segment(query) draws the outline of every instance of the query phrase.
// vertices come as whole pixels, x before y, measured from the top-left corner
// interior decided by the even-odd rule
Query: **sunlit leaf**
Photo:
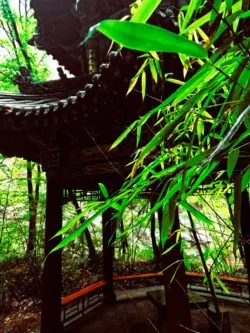
[[[139,6],[135,11],[131,19],[131,22],[145,23],[147,21],[158,6],[160,4],[161,0],[143,0]]]
[[[189,24],[190,20],[195,12],[196,11],[198,10],[201,3],[201,0],[191,0],[187,9],[187,11],[182,24],[180,27],[180,31],[184,30],[187,26]]]
[[[95,29],[102,33],[116,42],[130,49],[146,52],[156,51],[157,52],[169,52],[182,53],[193,57],[202,58],[207,58],[207,51],[201,46],[183,37],[165,29],[153,25],[123,21],[115,20],[105,20],[96,25]]]
[[[67,232],[75,226],[80,220],[83,217],[91,210],[93,209],[93,210],[97,208],[101,204],[98,202],[92,202],[94,203],[89,203],[86,209],[84,209],[81,213],[76,216],[70,221],[62,228],[52,237],[52,239],[56,237],[60,236]]]
[[[158,81],[157,69],[156,69],[154,60],[150,60],[149,63],[151,74],[153,79],[156,84]]]
[[[82,224],[75,230],[67,236],[63,238],[55,248],[54,247],[50,253],[52,253],[56,251],[65,247],[76,238],[86,230],[91,223],[97,218],[98,218],[100,214],[101,214],[107,209],[108,205],[106,204],[107,205],[102,205],[96,212],[95,214],[94,214]]]
[[[135,127],[136,126],[138,121],[137,120],[135,121],[130,125],[128,127],[115,141],[112,145],[110,149],[110,150],[115,148],[116,147],[126,138],[128,134],[132,132],[132,131]]]
[[[145,99],[146,91],[146,74],[144,71],[141,76],[141,85],[142,97],[143,101]]]
[[[175,243],[165,250],[165,251],[161,254],[164,255],[168,253],[172,251],[171,250],[177,246],[179,246],[179,242],[177,242]]]

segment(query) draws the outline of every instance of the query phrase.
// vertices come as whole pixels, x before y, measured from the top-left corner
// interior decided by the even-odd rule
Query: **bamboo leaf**
[[[221,0],[216,0],[214,1],[213,2],[213,7],[211,13],[210,24],[209,22],[210,26],[215,20],[218,16],[217,17],[217,13],[221,5]]]
[[[159,82],[158,81],[157,69],[156,69],[154,60],[150,60],[149,63],[151,74],[155,83]]]
[[[142,97],[143,101],[145,99],[146,91],[146,75],[145,71],[143,71],[141,77],[141,83]]]
[[[250,137],[250,130],[248,130],[246,131],[240,135],[240,137],[236,139],[233,143],[231,147],[233,149],[239,145],[242,141],[249,137]]]
[[[201,3],[201,0],[191,0],[188,7],[187,11],[182,24],[180,30],[180,32],[186,28],[190,21],[190,20],[195,12],[196,11],[198,10]]]
[[[136,129],[137,130],[136,141],[136,145],[138,148],[140,140],[141,136],[141,127],[139,124]]]
[[[210,248],[205,248],[204,254],[204,258],[206,262],[209,258],[210,256]]]
[[[162,254],[163,255],[167,254],[167,253],[171,252],[171,250],[177,246],[177,244],[178,246],[180,242],[177,242],[175,243],[165,250]]]
[[[207,51],[201,46],[181,36],[162,28],[148,24],[139,23],[115,20],[105,20],[98,23],[95,29],[102,33],[116,42],[130,49],[146,52],[156,51],[157,52],[167,52],[182,53],[193,57],[202,58],[207,58]]]
[[[186,82],[179,80],[170,78],[165,80],[168,82],[175,83],[175,84],[180,85],[184,85],[185,83]]]
[[[211,40],[210,44],[214,44],[216,41],[228,27],[229,26],[232,24],[234,24],[235,20],[239,17],[239,15],[243,12],[240,10],[225,18],[226,22],[222,22],[219,27],[216,31],[215,34]]]
[[[167,241],[171,233],[172,228],[174,224],[175,218],[176,206],[176,202],[177,196],[175,193],[163,207],[163,217],[161,227],[161,232],[160,236],[161,244],[162,248],[164,248]]]
[[[212,163],[206,166],[200,174],[195,182],[192,186],[188,193],[186,194],[186,198],[187,197],[193,193],[198,187],[210,174],[218,165],[220,163],[217,161],[213,161]]]
[[[244,191],[248,186],[250,182],[250,166],[248,166],[246,170],[243,172],[242,176],[241,191]]]
[[[236,150],[233,150],[228,153],[227,170],[228,177],[231,178],[232,175],[237,162],[239,157],[239,149],[234,149]]]
[[[188,258],[184,258],[184,262],[185,266],[188,271],[192,271],[192,268],[189,262]]]
[[[135,121],[130,125],[128,127],[115,141],[112,145],[110,149],[111,150],[118,146],[127,136],[135,127],[138,121],[137,120]]]
[[[136,9],[131,19],[131,22],[135,22],[144,23],[148,20],[158,6],[160,4],[161,0],[143,0],[139,7]]]
[[[200,18],[198,19],[188,26],[183,30],[182,29],[182,34],[195,30],[201,27],[207,23],[208,23],[211,17],[212,11],[209,12]],[[241,9],[241,0],[233,4],[232,9],[233,13]],[[224,12],[226,8],[226,1],[222,2],[220,7],[218,11],[220,15],[221,14],[224,13]]]
[[[229,290],[224,283],[219,277],[218,275],[214,275],[214,278],[217,282],[225,294],[230,294],[230,291]]]
[[[65,233],[67,232],[84,216],[92,209],[94,210],[95,209],[99,206],[100,206],[100,203],[98,202],[94,202],[89,204],[88,204],[87,208],[80,213],[80,214],[76,216],[55,234],[51,239],[55,238],[56,237],[60,236]]]
[[[201,221],[208,225],[213,225],[213,222],[207,217],[202,213],[192,206],[187,203],[188,202],[181,201],[180,204],[184,209],[188,211],[194,216],[198,219],[197,220]]]
[[[230,10],[233,4],[233,0],[225,0],[226,4],[226,9],[229,10]]]
[[[82,233],[86,230],[87,227],[107,209],[108,205],[102,205],[92,217],[87,220],[79,227],[67,236],[63,238],[63,240],[54,248],[52,250],[50,253],[50,254],[56,251],[65,247],[72,241]]]
[[[241,0],[239,1],[233,6],[232,7],[232,15],[237,12],[242,10],[243,1]],[[234,22],[233,23],[233,29],[235,33],[237,30],[237,29],[239,22],[239,18],[236,18]]]
[[[110,196],[109,195],[108,191],[106,187],[103,183],[98,183],[98,185],[102,194],[105,199],[106,199]]]
[[[245,19],[250,17],[250,10],[246,11],[240,14],[239,17],[241,19]]]
[[[127,92],[126,95],[130,95],[129,94],[134,88],[139,78],[139,75],[137,75],[131,79],[129,87]]]

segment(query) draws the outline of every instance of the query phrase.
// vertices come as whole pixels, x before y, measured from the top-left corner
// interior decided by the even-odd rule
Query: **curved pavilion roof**
[[[90,176],[112,174],[121,180],[125,176],[124,167],[134,149],[134,144],[121,146],[116,150],[109,152],[109,147],[123,130],[147,107],[153,105],[151,101],[142,102],[140,93],[134,93],[126,97],[129,81],[138,68],[136,53],[124,51],[122,56],[116,52],[112,52],[109,57],[109,62],[101,65],[99,74],[94,74],[81,91],[49,94],[31,95],[8,93],[0,93],[0,152],[7,156],[15,156],[41,163],[45,170],[60,166],[67,178],[72,178],[71,173],[77,173],[82,176],[88,176],[91,184]]]
[[[128,7],[130,0],[120,0],[102,1],[97,16],[97,9],[100,4],[97,0],[93,1],[80,0],[75,8],[76,1],[68,0],[32,0],[31,4],[38,22],[38,34],[34,36],[31,42],[54,56],[59,62],[76,75],[73,81],[64,77],[57,82],[36,84],[29,81],[22,82],[22,77],[17,78],[21,81],[19,86],[22,92],[31,92],[31,94],[24,94],[0,93],[0,153],[9,156],[15,156],[41,163],[45,170],[59,168],[65,182],[80,182],[91,187],[99,181],[108,182],[108,177],[112,184],[116,181],[121,182],[126,175],[125,167],[135,149],[135,140],[128,141],[115,150],[109,151],[109,147],[120,134],[141,114],[150,109],[157,102],[147,97],[143,102],[140,93],[133,92],[126,96],[130,79],[134,76],[140,65],[137,58],[137,53],[123,50],[121,54],[114,52],[110,54],[108,62],[104,62],[110,42],[102,36],[98,36],[87,44],[84,50],[78,46],[89,27],[100,20],[113,15],[118,16],[123,16],[123,9]],[[100,65],[96,74],[92,75],[86,69],[90,50],[96,53],[96,66]],[[152,20],[173,26],[172,21],[157,14]],[[152,91],[152,97],[157,94]]]

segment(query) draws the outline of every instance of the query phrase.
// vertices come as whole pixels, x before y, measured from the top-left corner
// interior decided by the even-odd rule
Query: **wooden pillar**
[[[115,303],[116,297],[114,290],[113,283],[113,266],[114,250],[113,243],[115,239],[115,223],[113,219],[112,220],[113,211],[111,207],[104,212],[102,216],[103,238],[103,277],[107,284],[104,288],[104,302],[109,303]]]
[[[61,318],[61,293],[62,285],[61,262],[61,251],[56,251],[47,257],[44,264],[44,268],[42,278],[41,294],[42,302],[41,328],[40,333],[62,333]],[[57,245],[60,240],[60,236],[52,240],[51,239],[54,235],[62,226],[62,190],[60,186],[58,172],[54,171],[47,171],[47,186],[46,209],[45,241],[45,256],[47,256],[52,249]]]
[[[250,203],[248,191],[246,188],[241,194],[241,210],[240,217],[241,223],[242,245],[244,250],[246,266],[249,280],[250,281],[250,226],[249,219],[250,207]],[[248,286],[249,294],[250,296],[250,282],[249,282]]]
[[[191,328],[191,318],[187,288],[187,280],[185,274],[185,267],[183,261],[183,256],[180,249],[180,245],[177,245],[170,251],[164,255],[162,255],[162,263],[165,270],[164,271],[163,281],[165,289],[166,303],[166,308],[167,308],[164,328],[164,332],[185,333]],[[180,229],[180,225],[178,211],[176,207],[175,220],[174,225],[172,229],[172,236],[167,241],[164,247],[163,252],[174,244],[175,244],[177,236],[176,230]],[[163,220],[162,223],[168,223]]]

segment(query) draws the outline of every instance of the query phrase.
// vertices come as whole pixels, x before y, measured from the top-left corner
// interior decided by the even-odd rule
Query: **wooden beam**
[[[61,291],[62,287],[61,266],[61,251],[59,250],[49,255],[45,261],[42,279],[41,292],[42,304],[41,327],[40,333],[62,333],[61,318]],[[62,190],[59,185],[59,179],[58,172],[54,171],[48,171],[46,175],[47,177],[47,186],[46,209],[45,240],[45,257],[49,254],[52,249],[60,242],[60,236],[52,240],[51,239],[62,226]]]

